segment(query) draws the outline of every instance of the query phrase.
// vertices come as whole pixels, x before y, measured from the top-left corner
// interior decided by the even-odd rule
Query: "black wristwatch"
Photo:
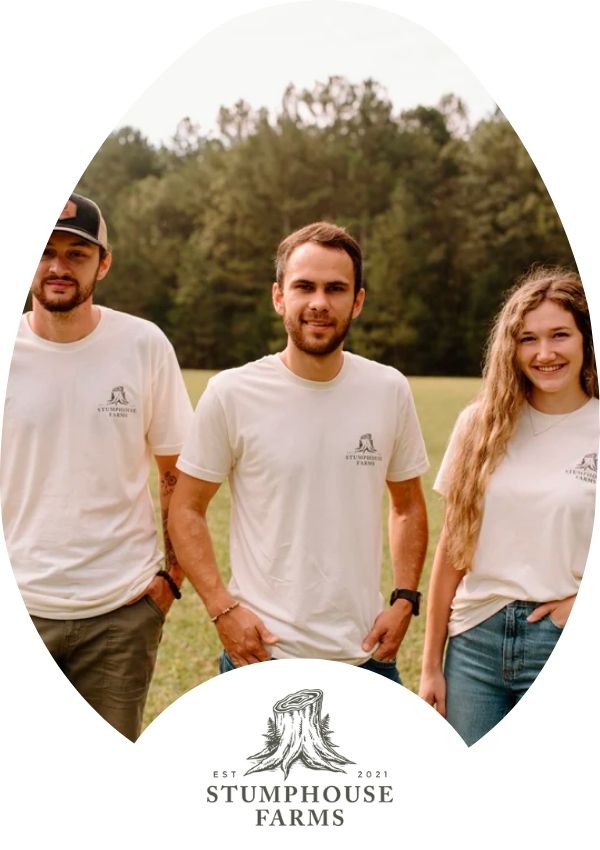
[[[391,607],[398,599],[405,599],[411,602],[412,606],[412,614],[415,616],[419,615],[420,607],[421,594],[419,591],[397,588],[391,593],[389,603]]]

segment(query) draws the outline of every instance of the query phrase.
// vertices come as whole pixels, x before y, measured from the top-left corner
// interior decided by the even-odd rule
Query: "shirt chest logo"
[[[358,440],[358,445],[353,450],[346,452],[345,460],[353,463],[358,466],[374,466],[383,460],[382,456],[375,447],[373,437],[371,433],[361,434]]]
[[[596,484],[597,476],[597,465],[598,457],[597,453],[587,453],[575,467],[566,469],[566,473],[575,477],[585,482]]]
[[[111,418],[126,418],[137,413],[137,409],[134,404],[130,403],[126,392],[124,386],[120,385],[112,388],[109,399],[105,403],[98,405],[97,410],[98,412]]]

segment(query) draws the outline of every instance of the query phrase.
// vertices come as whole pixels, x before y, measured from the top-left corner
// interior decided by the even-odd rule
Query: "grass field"
[[[173,605],[165,627],[156,669],[149,695],[145,716],[145,726],[179,696],[217,673],[217,658],[220,648],[216,630],[209,620],[202,604],[190,585],[186,581],[181,600]],[[411,378],[411,384],[431,464],[430,470],[423,480],[429,515],[430,537],[428,555],[420,590],[426,593],[429,572],[433,553],[440,530],[442,507],[440,497],[432,491],[431,487],[456,415],[475,395],[479,386],[479,379],[431,378]],[[229,576],[228,536],[229,492],[226,484],[220,488],[209,510],[209,523],[219,565],[225,578]],[[398,665],[405,685],[415,691],[418,686],[425,617],[414,618],[400,651]],[[212,372],[184,370],[184,376],[193,404],[197,401]],[[392,587],[389,553],[386,546],[382,575],[382,591],[386,600]],[[151,484],[156,505],[156,475]],[[382,510],[382,523],[388,513],[385,504]]]

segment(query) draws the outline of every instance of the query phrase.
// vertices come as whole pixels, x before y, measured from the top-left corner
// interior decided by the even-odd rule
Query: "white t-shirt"
[[[594,517],[599,431],[598,399],[590,399],[585,405],[568,415],[543,414],[526,403],[520,415],[515,432],[508,444],[506,454],[490,477],[484,498],[482,524],[472,567],[461,580],[452,604],[448,635],[456,635],[480,623],[513,601],[543,602],[565,598],[577,593],[589,550]],[[471,406],[462,412],[457,421],[433,488],[445,495],[448,490],[448,472],[461,430],[468,427],[469,418],[475,409]]]
[[[161,330],[148,321],[102,307],[100,321],[92,333],[76,343],[53,343],[33,334],[26,314],[21,320],[8,379],[3,426],[0,478],[3,524],[9,556],[29,613],[55,619],[75,619],[98,615],[116,609],[143,590],[157,569],[162,555],[157,545],[155,517],[148,484],[152,455],[178,455],[190,425],[192,410],[173,349]]]
[[[399,481],[418,477],[429,467],[408,382],[397,370],[345,352],[342,370],[331,382],[315,382],[302,379],[288,370],[277,354],[212,377],[197,407],[191,431],[178,462],[179,468],[191,476],[219,483],[229,476],[232,498],[230,537],[231,578],[230,591],[237,600],[256,613],[281,640],[272,649],[273,658],[310,657],[362,663],[369,657],[360,646],[384,604],[379,590],[382,538],[382,508],[385,480]]]

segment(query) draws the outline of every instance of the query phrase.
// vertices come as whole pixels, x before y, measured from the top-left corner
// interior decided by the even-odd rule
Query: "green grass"
[[[217,673],[217,657],[221,649],[216,630],[209,620],[202,604],[190,585],[186,581],[181,600],[173,605],[165,627],[145,714],[146,725],[179,696]],[[429,378],[412,378],[411,383],[431,465],[423,480],[428,507],[430,530],[429,550],[420,590],[426,592],[433,551],[440,531],[442,512],[441,500],[431,489],[450,431],[458,413],[475,395],[479,386],[479,379]],[[228,539],[229,490],[226,484],[220,488],[209,509],[209,523],[219,565],[226,580],[229,575]],[[425,619],[422,615],[413,620],[401,648],[398,661],[404,684],[414,691],[418,688]],[[194,406],[212,372],[184,370],[184,377]],[[385,548],[381,587],[386,600],[392,587],[389,551]],[[156,474],[152,476],[151,487],[158,517]],[[382,513],[382,523],[388,512],[384,503]]]

